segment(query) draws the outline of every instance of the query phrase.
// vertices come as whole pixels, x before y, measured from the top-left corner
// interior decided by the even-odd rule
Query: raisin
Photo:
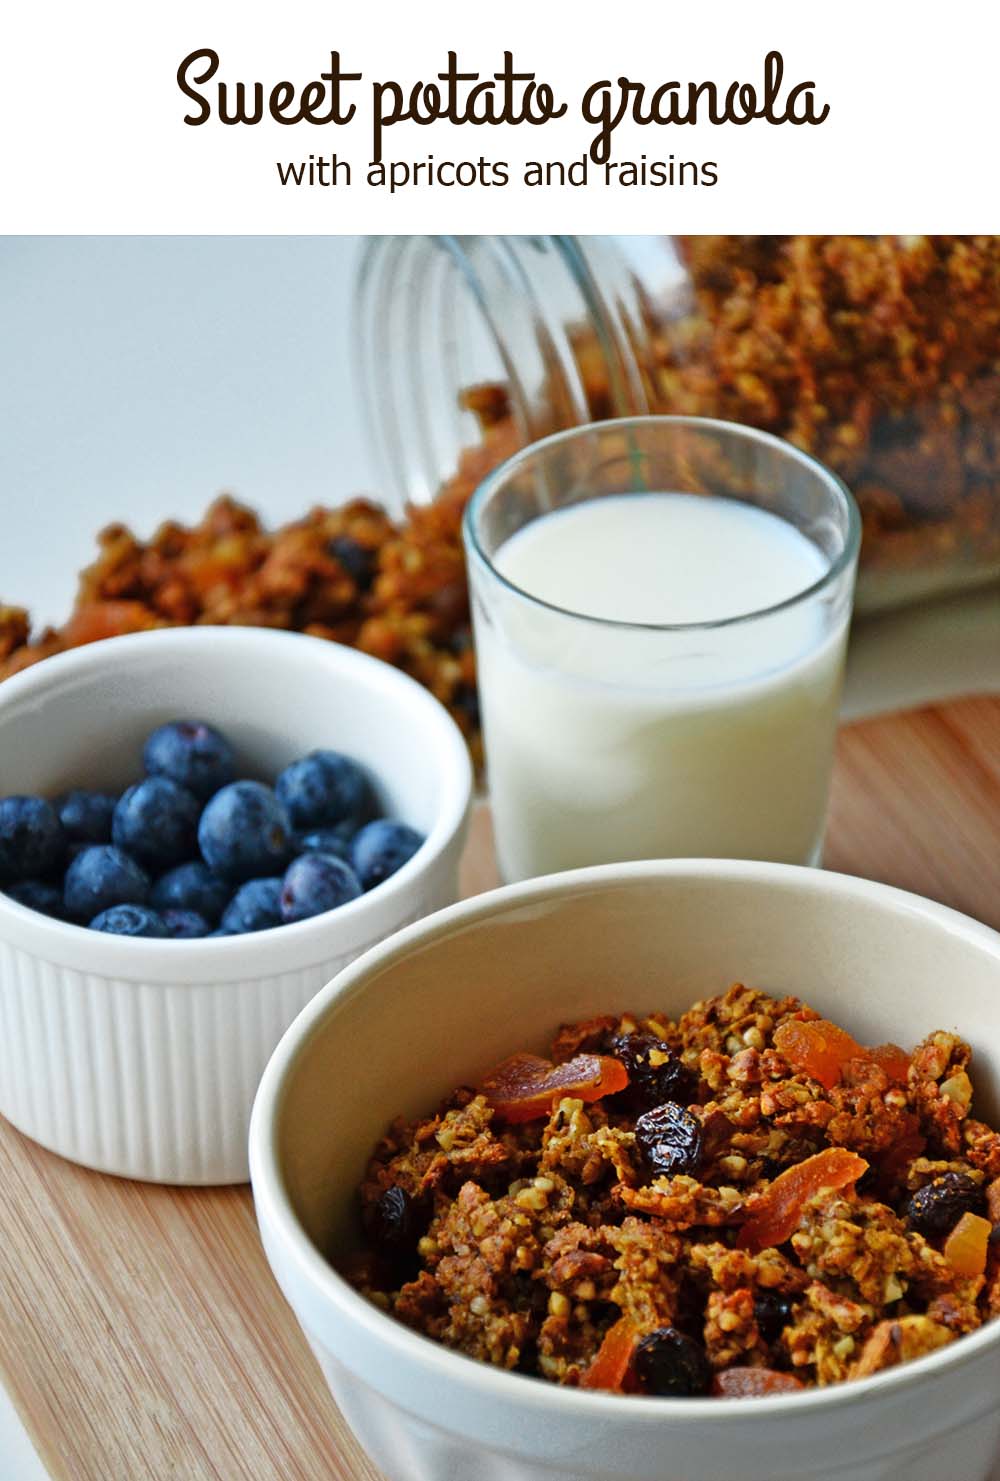
[[[362,545],[358,541],[347,535],[333,537],[328,543],[328,552],[337,559],[346,572],[355,582],[360,589],[365,590],[371,585],[375,571],[375,559],[374,552]]]
[[[792,1312],[792,1302],[788,1297],[769,1289],[762,1289],[757,1292],[754,1302],[754,1318],[761,1337],[768,1345],[773,1345],[779,1340],[781,1333],[791,1320]]]
[[[855,1185],[857,1193],[866,1197],[876,1193],[882,1178],[882,1171],[875,1164],[871,1164],[866,1171],[857,1181]]]
[[[632,1033],[618,1036],[611,1041],[609,1052],[623,1063],[629,1075],[629,1087],[621,1096],[622,1107],[637,1112],[651,1109],[668,1101],[686,1104],[696,1099],[698,1078],[665,1043],[650,1034]]]
[[[978,1213],[986,1206],[982,1186],[965,1173],[947,1172],[914,1193],[907,1204],[905,1212],[911,1227],[921,1234],[931,1237],[946,1234],[953,1228],[962,1214],[967,1212]]]
[[[471,629],[466,626],[462,626],[450,635],[445,644],[447,650],[460,658],[473,647]]]
[[[651,1172],[655,1175],[695,1174],[700,1166],[703,1150],[703,1133],[701,1124],[697,1118],[682,1106],[674,1102],[667,1102],[639,1116],[635,1126],[636,1142]]]
[[[367,1212],[366,1229],[370,1242],[379,1253],[393,1258],[410,1254],[414,1250],[421,1232],[419,1212],[414,1201],[400,1185],[393,1185],[386,1189]]]
[[[674,1327],[662,1327],[640,1340],[635,1350],[634,1371],[647,1394],[668,1397],[686,1397],[706,1394],[711,1383],[713,1371],[704,1348]]]
[[[452,705],[454,709],[461,713],[473,728],[477,728],[481,724],[480,708],[478,692],[475,685],[462,682],[457,685],[452,697]]]

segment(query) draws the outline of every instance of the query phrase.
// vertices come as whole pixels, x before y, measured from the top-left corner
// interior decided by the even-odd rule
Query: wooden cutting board
[[[304,1340],[269,1273],[259,1243],[248,1189],[174,1190],[89,1173],[45,1152],[0,1121],[0,1372],[51,1475],[61,1481],[381,1481],[342,1423]],[[889,882],[929,895],[1000,928],[1000,698],[977,698],[851,725],[840,734],[826,860],[828,867]],[[475,819],[464,866],[463,891],[472,894],[495,884],[488,812],[483,807]]]

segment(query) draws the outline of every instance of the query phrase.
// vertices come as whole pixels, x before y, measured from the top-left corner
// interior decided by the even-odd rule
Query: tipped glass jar
[[[396,501],[428,502],[459,475],[470,491],[475,481],[518,448],[555,431],[613,417],[676,413],[735,421],[783,437],[826,464],[853,489],[865,527],[858,604],[869,611],[1000,578],[1000,237],[691,237],[375,237],[366,244],[359,277],[357,338],[374,441],[381,455],[386,489]]]

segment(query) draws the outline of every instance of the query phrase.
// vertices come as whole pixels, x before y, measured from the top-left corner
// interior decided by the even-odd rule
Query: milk
[[[808,538],[778,516],[736,500],[670,493],[605,496],[542,515],[511,536],[494,555],[490,583],[487,602],[476,582],[475,622],[489,774],[501,873],[507,881],[594,863],[650,857],[713,856],[815,862],[820,854],[846,635],[847,613],[832,614],[822,593],[762,616],[745,617],[799,596],[824,577],[828,560]]]

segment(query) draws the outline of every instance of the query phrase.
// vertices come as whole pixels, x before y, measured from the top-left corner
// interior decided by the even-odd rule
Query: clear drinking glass
[[[525,448],[483,482],[469,503],[465,527],[489,782],[501,875],[507,881],[600,862],[654,857],[743,857],[787,862],[819,863],[845,651],[859,548],[860,520],[853,498],[837,477],[801,451],[773,436],[731,423],[679,417],[637,417],[572,429]],[[658,510],[631,499],[584,514],[575,505],[625,495],[695,495],[725,502],[708,508],[700,500],[656,501],[684,514],[685,521],[709,519],[710,570],[704,571],[704,606],[694,565],[674,567],[673,584],[686,587],[683,622],[620,619],[588,614],[586,596],[571,609],[517,583],[509,557],[526,536],[544,535],[549,573],[557,566],[562,577],[597,572],[626,590],[634,580],[649,585],[651,550],[649,516]],[[771,549],[765,542],[794,541],[811,574],[788,587],[788,570],[771,591]],[[593,515],[616,522],[608,559],[627,544],[626,560],[601,574],[597,527],[583,528]],[[745,611],[739,593],[747,584],[758,593]],[[668,611],[676,592],[663,590]]]

